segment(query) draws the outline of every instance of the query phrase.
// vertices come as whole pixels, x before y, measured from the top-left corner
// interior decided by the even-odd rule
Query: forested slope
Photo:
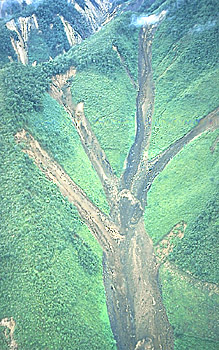
[[[1,221],[0,258],[0,320],[13,317],[16,324],[13,336],[20,350],[75,349],[116,349],[107,314],[102,277],[102,251],[86,227],[81,221],[75,209],[60,193],[57,187],[44,176],[14,140],[14,135],[24,128],[33,135],[54,160],[58,162],[70,176],[105,213],[109,211],[100,182],[84,152],[77,134],[66,112],[47,92],[52,76],[63,73],[71,67],[76,67],[76,74],[71,79],[71,88],[74,104],[84,101],[86,115],[117,175],[121,174],[126,155],[135,135],[135,102],[137,91],[137,72],[138,36],[139,28],[133,25],[133,13],[127,10],[116,17],[96,33],[64,54],[34,67],[15,62],[7,65],[4,57],[0,71],[1,131],[0,147],[1,159],[0,213]],[[163,250],[170,244],[166,236],[179,223],[185,223],[182,239],[170,238],[173,250],[162,262],[160,281],[164,303],[175,334],[175,350],[217,350],[219,341],[217,328],[218,298],[217,252],[215,247],[218,242],[217,212],[218,162],[218,130],[205,133],[190,143],[176,156],[156,179],[150,191],[145,216],[146,229],[157,246],[164,241]],[[148,1],[143,1],[136,16],[154,11],[168,10],[167,16],[158,28],[152,46],[155,89],[155,110],[150,151],[150,158],[154,157],[187,132],[203,117],[218,106],[219,87],[218,52],[218,22],[216,16],[217,1],[211,0],[191,1],[155,1],[149,9]],[[0,329],[0,349],[7,350],[11,340],[8,329],[2,325]]]
[[[98,1],[92,0],[57,0],[52,2],[48,0],[30,0],[26,2],[25,0],[3,0],[0,5],[0,54],[1,64],[17,59],[24,64],[38,63],[50,60],[68,50],[98,30],[104,22],[110,18],[114,8],[114,2],[109,0]]]

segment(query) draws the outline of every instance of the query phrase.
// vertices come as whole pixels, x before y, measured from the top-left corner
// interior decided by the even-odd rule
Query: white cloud
[[[131,24],[136,26],[139,27],[143,26],[150,25],[157,23],[160,20],[166,15],[167,11],[163,10],[159,15],[153,14],[148,16],[142,15],[138,17],[134,16],[133,15]]]

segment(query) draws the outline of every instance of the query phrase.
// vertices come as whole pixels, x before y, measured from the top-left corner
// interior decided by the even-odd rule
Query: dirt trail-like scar
[[[4,333],[6,340],[7,341],[9,345],[9,349],[12,350],[17,350],[18,348],[18,346],[15,340],[14,339],[14,332],[16,324],[12,316],[9,320],[9,318],[5,318],[0,321],[0,326],[5,327]],[[7,329],[9,330],[9,335],[7,330]]]

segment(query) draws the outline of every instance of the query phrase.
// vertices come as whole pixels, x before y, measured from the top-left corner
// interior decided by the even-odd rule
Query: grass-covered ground
[[[150,150],[151,157],[156,155],[189,130],[197,123],[200,118],[214,109],[218,106],[219,86],[218,47],[218,24],[213,3],[218,7],[215,1],[207,0],[198,1],[194,0],[189,3],[185,2],[177,9],[173,2],[169,2],[167,18],[161,25],[156,34],[153,46],[153,64],[156,95],[155,111],[153,123],[153,135]]]
[[[23,154],[10,136],[3,134],[1,140],[1,189],[0,193],[1,203],[1,239],[0,252],[1,258],[0,273],[1,277],[0,292],[1,299],[0,308],[0,319],[7,317],[13,317],[16,321],[16,328],[14,336],[19,345],[19,349],[61,349],[114,349],[114,344],[106,310],[104,289],[102,284],[101,251],[88,232],[87,228],[81,223],[74,209],[61,195],[55,185],[45,178],[25,154]],[[4,339],[3,333],[1,333],[0,342],[0,349],[5,350],[9,349]]]
[[[218,130],[216,132],[204,134],[189,144],[177,155],[157,178],[154,183],[148,197],[148,205],[145,216],[146,227],[155,242],[168,232],[174,224],[184,220],[188,225],[204,210],[209,199],[213,197],[218,185],[218,149],[212,153],[210,149],[218,134]]]
[[[28,123],[28,127],[35,137],[41,144],[66,171],[72,178],[75,182],[85,190],[87,194],[102,210],[107,211],[108,208],[99,179],[92,167],[84,151],[72,122],[65,111],[60,106],[60,105],[47,94],[44,98],[43,102],[44,106],[44,109],[42,113],[33,113],[29,116]]]
[[[136,91],[132,85],[128,76],[122,67],[116,70],[116,72],[108,76],[91,71],[86,71],[78,73],[73,81],[72,90],[73,100],[76,102],[85,101],[85,113],[91,123],[92,123],[93,129],[112,166],[118,175],[122,172],[125,157],[128,152],[130,146],[134,140],[135,125],[134,121],[135,117],[135,105]]]
[[[218,191],[215,191],[215,196],[211,201],[207,202],[205,209],[197,216],[197,219],[188,226],[185,238],[177,244],[169,259],[178,265],[182,270],[191,272],[196,278],[200,278],[206,281],[218,283],[218,233],[219,229],[218,214]]]
[[[203,350],[207,349],[214,350],[218,349],[218,307],[219,297],[217,293],[207,287],[203,287],[201,283],[183,274],[181,274],[179,270],[172,269],[165,266],[161,268],[160,275],[162,283],[162,288],[163,300],[168,312],[169,319],[174,328],[175,342],[175,350]]]
[[[72,84],[72,93],[74,102],[84,101],[86,114],[117,175],[121,173],[125,157],[134,137],[135,98],[137,94],[112,45],[116,45],[135,81],[137,77],[137,45],[138,29],[131,26],[131,13],[126,13],[107,25],[100,31],[66,54],[43,66],[44,73],[37,68],[15,66],[6,67],[0,72],[2,117],[0,146],[1,166],[1,231],[0,254],[1,258],[0,309],[0,319],[12,316],[16,321],[15,339],[22,350],[115,349],[106,310],[101,267],[101,250],[86,227],[81,223],[74,209],[61,195],[54,184],[50,183],[14,142],[13,135],[23,127],[29,130],[47,151],[86,192],[91,199],[106,213],[108,209],[100,183],[87,158],[69,118],[63,109],[44,92],[46,87],[46,75],[63,71],[70,65],[77,66],[77,73]],[[217,24],[215,18],[217,1],[194,1],[183,3],[177,8],[174,1],[163,2],[162,8],[169,7],[167,18],[161,25],[156,34],[153,45],[153,64],[156,93],[155,111],[150,152],[151,158],[193,127],[198,120],[218,105],[216,54]],[[216,243],[215,226],[216,214],[211,221],[209,215],[218,182],[218,147],[212,152],[210,148],[218,135],[216,131],[204,134],[183,149],[156,179],[150,191],[145,216],[146,229],[155,243],[172,229],[173,225],[184,220],[188,225],[183,239],[172,253],[172,258],[179,268],[192,272],[195,277],[216,283],[216,254],[213,248]],[[164,300],[170,320],[174,327],[176,339],[176,350],[216,350],[216,299],[214,295],[181,279],[179,275],[162,268],[160,275]],[[3,333],[0,331],[0,348],[8,350]],[[200,229],[198,223],[201,219],[203,223]],[[190,256],[186,252],[187,248],[191,250]]]

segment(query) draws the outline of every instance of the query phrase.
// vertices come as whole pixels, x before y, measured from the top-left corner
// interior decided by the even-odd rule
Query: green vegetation
[[[214,1],[208,0],[194,1],[188,2],[184,2],[177,10],[175,6],[170,6],[167,18],[161,25],[156,34],[153,46],[153,63],[156,94],[155,112],[153,123],[153,134],[150,151],[150,157],[155,156],[188,131],[197,123],[199,119],[214,109],[218,106],[219,86],[219,81],[218,50],[216,49],[218,40],[218,24],[213,6]]]
[[[88,35],[90,32],[86,22],[82,14],[78,11],[75,8],[72,4],[64,0],[57,0],[53,3],[48,0],[41,1],[37,6],[33,4],[23,9],[21,13],[16,13],[14,17],[17,18],[20,16],[24,16],[27,17],[35,14],[37,18],[40,27],[43,33],[46,42],[54,55],[53,49],[57,44],[61,44],[59,33],[62,38],[63,28],[59,27],[52,31],[50,26],[56,26],[60,14],[73,26],[73,28],[77,31],[84,37]],[[67,39],[65,36],[65,41],[62,45],[67,45]],[[82,5],[81,1],[77,0],[78,5]],[[54,40],[58,39],[58,43]],[[55,36],[51,35],[55,33]],[[84,8],[84,6],[81,7]]]
[[[133,78],[137,82],[138,29],[130,26],[131,13],[125,13],[109,23],[100,31],[66,53],[49,62],[33,67],[14,63],[6,65],[0,72],[1,137],[0,142],[1,170],[1,185],[0,189],[1,209],[0,276],[0,319],[12,316],[16,321],[15,338],[22,350],[52,349],[56,350],[83,349],[107,350],[115,348],[106,310],[101,267],[101,250],[87,228],[80,221],[73,206],[62,197],[55,185],[50,183],[14,142],[13,135],[24,126],[103,211],[107,212],[108,208],[99,180],[86,156],[70,120],[65,112],[46,92],[50,76],[67,70],[71,65],[76,66],[78,72],[72,83],[72,93],[74,102],[84,101],[86,115],[117,174],[121,173],[125,157],[134,137],[134,121],[136,92],[113,46],[117,47]],[[188,131],[204,116],[218,105],[218,77],[216,41],[218,26],[215,19],[217,1],[195,0],[176,6],[176,1],[155,1],[150,10],[169,6],[168,16],[156,33],[153,45],[153,63],[156,97],[150,157],[155,156]],[[216,214],[215,193],[218,182],[218,147],[212,153],[210,149],[218,134],[216,131],[204,134],[183,149],[156,179],[150,191],[145,216],[146,228],[155,243],[165,235],[177,223],[183,220],[188,224],[184,239],[178,243],[170,257],[180,269],[191,272],[196,278],[216,283]],[[216,350],[216,297],[205,290],[163,267],[161,271],[161,279],[164,301],[176,335],[175,350]],[[46,1],[38,7],[38,18],[44,33],[31,33],[29,55],[30,61],[43,61],[69,48],[58,17],[54,16],[61,7],[54,8],[54,2]],[[14,57],[10,49],[8,33],[4,28],[0,33],[0,60],[5,64],[8,55]],[[81,19],[64,8],[66,18],[74,27]],[[4,350],[8,349],[3,332],[0,328],[0,347]],[[56,38],[48,27],[52,23],[56,30]],[[63,1],[59,0],[55,6],[62,6]],[[85,29],[84,37],[88,35]]]
[[[9,57],[10,57],[14,60],[16,59],[16,55],[14,50],[12,47],[10,37],[14,37],[16,40],[17,34],[14,32],[12,32],[7,29],[3,21],[0,20],[0,68],[5,64],[9,62],[8,56]]]
[[[148,196],[148,205],[145,216],[145,222],[147,231],[156,242],[163,236],[170,231],[175,224],[183,220],[189,225],[194,222],[201,212],[205,210],[207,204],[210,198],[213,198],[218,185],[218,150],[212,153],[210,149],[218,134],[218,130],[214,132],[205,134],[198,138],[188,145],[176,156],[171,161],[158,177],[155,180]]]
[[[42,2],[34,12],[36,16],[40,30],[42,33],[41,37],[41,41],[44,41],[44,46],[46,46],[50,56],[53,58],[59,54],[63,53],[63,50],[69,50],[70,47],[65,33],[64,27],[60,18],[59,13],[65,13],[64,7],[61,11],[61,6],[65,7],[64,6],[64,2],[66,5],[66,2],[61,1],[57,1],[53,4],[49,2]],[[32,51],[34,54],[34,47],[36,52],[41,61],[45,61],[46,57],[39,57],[39,53],[38,46],[34,46],[34,40],[37,35],[39,36],[38,31],[35,33],[33,32],[29,43],[32,47]]]
[[[12,316],[16,321],[15,338],[22,350],[55,349],[96,349],[115,349],[106,310],[104,291],[102,283],[101,251],[87,229],[79,220],[75,210],[61,195],[55,185],[46,179],[27,156],[21,152],[20,147],[15,145],[13,138],[3,131],[1,138],[1,189],[0,193],[1,203],[1,241],[0,250],[1,260],[0,273],[1,277],[0,292],[1,297],[0,310],[0,319]],[[0,347],[5,349],[5,341],[1,327]]]
[[[54,3],[49,0],[44,0],[36,6],[34,4],[24,7],[19,12],[19,8],[16,10],[11,9],[11,15],[9,19],[13,18],[16,22],[19,17],[29,17],[35,15],[39,26],[39,30],[31,29],[30,36],[28,40],[28,52],[29,64],[35,61],[40,62],[48,61],[51,56],[53,58],[70,49],[70,46],[60,16],[63,16],[75,30],[79,33],[82,38],[84,38],[91,34],[91,30],[82,14],[76,10],[74,6],[65,0],[56,0]],[[8,56],[10,56],[16,61],[16,56],[11,44],[10,39],[12,36],[16,38],[16,33],[7,29],[5,25],[5,20],[1,20],[0,27],[0,53],[0,58],[1,66],[8,62]],[[83,4],[80,5],[84,8]]]
[[[48,83],[39,67],[24,67],[19,64],[14,64],[4,68],[1,72],[1,105],[3,118],[1,122],[2,137],[1,142],[1,203],[1,228],[3,232],[1,240],[1,271],[2,281],[0,294],[4,296],[0,310],[0,319],[12,315],[16,322],[15,338],[22,349],[70,349],[73,345],[75,349],[114,349],[114,344],[106,310],[104,292],[102,282],[101,251],[89,231],[79,220],[74,208],[61,195],[55,186],[50,183],[37,169],[31,160],[14,143],[13,134],[24,126],[33,134],[53,157],[62,164],[76,181],[87,190],[89,196],[102,208],[107,210],[99,181],[84,153],[83,149],[69,119],[59,105],[47,95],[43,96]],[[5,346],[5,339],[1,331],[1,346]],[[9,291],[5,298],[5,290]],[[84,177],[85,170],[88,176]]]
[[[165,8],[170,5],[170,3],[178,2],[173,0],[174,1],[157,0],[144,0],[139,10],[140,14],[141,13],[146,10],[148,10],[149,13],[153,12],[161,8],[163,3]]]
[[[218,273],[217,269],[218,257],[218,249],[217,247],[218,239],[217,235],[219,230],[218,223],[218,209],[219,205],[217,196],[215,198],[207,203],[204,211],[200,213],[195,221],[190,224],[186,231],[186,235],[184,239],[178,243],[169,259],[174,262],[185,271],[190,271],[193,275],[206,281],[218,283]]]
[[[126,155],[130,146],[134,140],[134,132],[135,128],[134,124],[135,108],[134,110],[136,92],[131,83],[126,73],[122,67],[109,76],[104,75],[92,70],[82,72],[77,74],[73,81],[72,88],[72,94],[74,102],[85,101],[85,112],[101,145],[105,151],[111,164],[118,174],[121,173]]]
[[[164,303],[167,309],[170,321],[174,328],[175,342],[175,350],[203,350],[207,349],[214,350],[218,348],[217,318],[218,312],[218,304],[219,298],[217,294],[206,287],[202,287],[200,283],[174,269],[163,267],[160,272],[160,275],[162,283],[162,291]]]
[[[43,100],[43,112],[33,113],[29,115],[27,127],[28,129],[40,143],[48,152],[65,170],[78,185],[84,189],[87,194],[99,208],[104,211],[108,211],[108,206],[104,197],[103,190],[98,177],[92,167],[83,149],[76,131],[66,113],[57,102],[52,99],[48,94]]]
[[[69,236],[70,240],[73,244],[75,250],[77,251],[78,255],[78,261],[83,268],[90,274],[95,274],[99,271],[100,267],[100,262],[97,255],[95,255],[89,245],[82,239],[76,234],[70,234]]]
[[[26,124],[28,115],[34,111],[40,111],[42,108],[42,97],[48,87],[48,80],[42,69],[39,67],[35,68],[31,66],[24,66],[20,63],[13,63],[6,65],[4,69],[0,70],[0,81],[1,91],[0,89],[1,112],[3,119],[6,124],[8,129],[16,130],[17,128],[22,127]]]
[[[104,26],[104,30],[98,32],[88,38],[79,45],[73,47],[65,54],[56,58],[54,61],[43,63],[45,71],[52,75],[58,74],[66,71],[71,66],[76,66],[79,71],[88,69],[88,68],[103,74],[109,75],[118,70],[121,64],[117,54],[113,49],[113,45],[117,46],[120,53],[123,57],[126,64],[131,72],[132,76],[137,80],[137,68],[138,46],[138,30],[134,27],[130,25],[130,13],[126,13]]]
[[[45,41],[42,33],[35,29],[36,30],[33,29],[30,33],[30,35],[28,43],[28,59],[29,63],[33,63],[33,62],[37,61],[37,63],[41,62],[48,61],[50,57],[50,50]]]

